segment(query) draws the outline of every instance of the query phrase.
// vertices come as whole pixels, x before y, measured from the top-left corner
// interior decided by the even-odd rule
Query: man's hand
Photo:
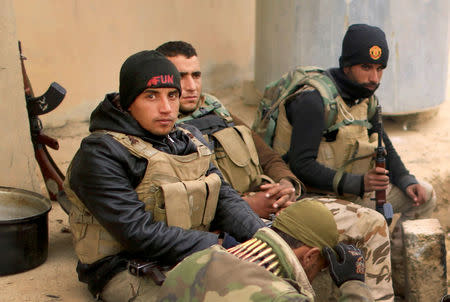
[[[340,259],[338,260],[332,250],[328,247],[323,247],[323,253],[329,264],[329,268],[330,274],[335,284],[339,287],[344,283],[351,280],[358,280],[364,282],[365,280],[365,263],[364,259],[360,250],[351,245],[347,245],[340,242],[334,249],[338,255]]]
[[[364,174],[364,188],[365,192],[370,192],[380,190],[385,190],[388,188],[389,182],[388,170],[385,169],[380,167],[375,167]]]
[[[292,204],[295,200],[296,196],[294,187],[290,181],[286,179],[282,179],[279,183],[261,185],[260,188],[261,191],[251,193],[243,197],[249,204],[253,211],[259,215],[259,217],[268,219],[270,214],[277,214],[283,209]]]
[[[270,215],[276,213],[279,209],[278,207],[274,207],[274,205],[277,201],[276,197],[269,198],[265,197],[267,196],[265,191],[260,191],[256,192],[252,192],[247,195],[242,197],[250,206],[251,208],[259,217],[268,219]]]
[[[269,199],[274,196],[277,197],[277,207],[283,207],[282,205],[287,202],[295,202],[296,198],[295,189],[292,183],[287,179],[282,178],[279,183],[271,184],[265,184],[260,186],[261,191],[266,191],[266,195]]]
[[[406,190],[407,195],[414,201],[414,206],[418,206],[425,203],[427,201],[426,192],[425,188],[423,187],[419,184],[414,184],[407,187]]]

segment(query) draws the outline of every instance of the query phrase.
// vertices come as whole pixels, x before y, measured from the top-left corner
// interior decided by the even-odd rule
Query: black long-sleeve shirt
[[[303,92],[297,96],[286,104],[287,117],[292,127],[291,145],[287,154],[283,156],[296,176],[307,185],[326,191],[333,191],[333,179],[336,173],[336,170],[328,168],[316,161],[319,147],[325,127],[324,108],[323,102],[321,97],[317,90]],[[386,164],[386,169],[390,171],[390,181],[404,191],[410,185],[418,182],[415,178],[405,167],[400,157],[397,153],[384,129],[383,131],[383,141],[385,145],[387,153]],[[360,97],[356,97],[361,91],[361,87],[354,87],[356,84],[348,80],[340,69],[334,68],[328,71],[335,83],[341,96],[342,96],[347,105],[353,106]],[[348,193],[361,196],[364,192],[364,176],[350,173],[344,173],[339,185],[343,193]],[[378,116],[376,114],[371,118],[370,123],[375,126],[377,125]],[[374,127],[367,131],[369,135],[378,129]],[[336,137],[336,132],[329,135]]]

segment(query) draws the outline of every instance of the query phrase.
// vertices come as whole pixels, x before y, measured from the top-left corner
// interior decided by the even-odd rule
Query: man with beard
[[[257,134],[245,139],[245,124],[227,111],[214,96],[202,92],[202,77],[199,58],[195,49],[189,43],[182,41],[171,41],[163,44],[156,49],[172,61],[180,72],[182,92],[180,103],[181,121],[197,126],[210,140],[214,149],[219,168],[224,175],[229,175],[231,186],[239,186],[243,192],[251,190],[247,183],[247,187],[242,186],[249,177],[251,169],[245,168],[240,171],[229,162],[226,162],[226,156],[244,163],[243,157],[239,155],[252,153],[242,151],[253,144],[262,167],[262,171],[277,181],[283,177],[293,179],[292,174],[283,162],[280,156],[264,143]],[[383,216],[374,210],[357,205],[346,201],[333,198],[322,198],[320,199],[331,212],[338,228],[340,241],[357,246],[366,258],[366,276],[365,280],[373,295],[379,301],[394,301],[391,277],[390,251],[387,225]],[[261,213],[265,214],[277,211],[270,205],[279,203],[277,195],[267,197],[257,192],[244,197],[256,213],[263,217]],[[226,141],[231,139],[235,128],[240,132],[234,141]],[[277,187],[270,187],[267,191],[280,189],[284,186],[281,184]],[[238,142],[241,134],[245,142]],[[285,208],[286,203],[278,208]]]
[[[219,100],[212,95],[202,92],[202,78],[199,59],[195,50],[189,43],[182,41],[170,41],[159,46],[156,51],[160,52],[173,62],[180,72],[181,78],[182,94],[180,98],[180,113],[178,123],[190,124],[196,126],[202,133],[214,151],[214,162],[221,171],[226,181],[230,183],[234,189],[241,193],[252,209],[262,218],[269,218],[294,202],[300,191],[300,183],[277,153],[265,144],[263,140],[241,121],[238,117],[229,113]]]
[[[407,219],[426,218],[430,216],[436,203],[432,186],[425,182],[419,181],[407,170],[393,146],[386,132],[382,129],[382,137],[386,150],[386,169],[374,166],[373,156],[367,156],[374,152],[377,145],[378,115],[370,112],[378,104],[374,93],[379,86],[388,61],[389,52],[385,34],[380,28],[363,24],[354,24],[349,27],[343,39],[342,52],[339,62],[339,68],[333,68],[321,72],[321,76],[325,79],[320,86],[307,85],[298,87],[293,97],[287,98],[280,104],[278,118],[273,140],[273,148],[282,155],[296,176],[309,187],[321,192],[329,192],[366,207],[375,208],[375,202],[371,200],[376,190],[387,190],[387,201],[391,203],[394,211],[402,214],[392,236],[393,272],[397,266],[401,266],[401,222]],[[331,88],[337,92],[332,100],[336,101],[336,121],[330,126],[326,123],[330,113],[330,108],[325,100],[323,91]],[[397,279],[394,273],[394,284],[402,284],[402,276]],[[352,159],[361,156],[360,160]]]

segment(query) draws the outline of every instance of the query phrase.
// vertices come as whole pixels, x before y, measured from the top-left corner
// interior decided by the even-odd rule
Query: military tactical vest
[[[325,129],[322,134],[331,132],[343,126],[350,124],[356,124],[363,125],[369,129],[373,126],[367,121],[373,117],[376,111],[377,100],[374,94],[369,99],[369,105],[366,120],[347,119],[341,122],[336,121],[339,108],[337,101],[339,96],[336,86],[326,70],[313,66],[299,67],[283,75],[279,80],[272,82],[265,87],[263,96],[259,104],[254,122],[252,126],[253,130],[261,136],[269,146],[273,147],[275,131],[278,123],[279,107],[304,91],[312,88],[318,91],[322,99],[324,107],[324,115]]]
[[[295,280],[300,285],[301,293],[311,297],[315,293],[311,285],[303,268],[299,262],[296,256],[286,242],[277,234],[269,228],[260,228],[255,234],[252,239],[229,249],[226,251],[242,260],[254,263],[264,268],[275,275],[285,279]]]
[[[145,203],[145,210],[153,213],[154,222],[163,221],[169,226],[175,226],[187,229],[207,230],[215,214],[221,183],[220,177],[215,173],[205,176],[211,162],[211,151],[188,131],[181,128],[197,146],[197,152],[186,155],[173,155],[157,150],[149,143],[137,137],[109,131],[106,132],[124,146],[135,156],[147,159],[148,163],[145,174],[141,182],[136,188],[139,200]],[[123,248],[99,223],[92,215],[71,189],[69,184],[70,168],[65,183],[65,190],[73,205],[69,216],[69,220],[74,240],[76,253],[80,261],[87,264],[92,263],[107,256],[119,253]]]
[[[318,90],[324,104],[325,129],[323,135],[339,129],[335,141],[329,142],[322,136],[316,160],[327,167],[338,170],[333,180],[333,190],[338,193],[337,189],[344,172],[362,174],[368,171],[373,165],[373,160],[372,156],[376,148],[378,135],[374,133],[369,138],[367,130],[372,127],[369,120],[375,113],[377,102],[375,95],[363,100],[350,108],[340,96],[334,83],[324,70],[316,67],[299,68],[283,76],[279,81],[269,84],[265,91],[265,97],[272,100],[272,104],[262,120],[255,120],[254,126],[256,131],[265,137],[266,141],[270,141],[274,150],[281,155],[285,155],[290,150],[292,127],[287,118],[285,104],[297,95],[309,90]],[[261,106],[268,103],[267,99]],[[262,106],[259,111],[263,110]]]
[[[233,120],[230,114],[216,97],[208,94],[203,94],[205,104],[190,115],[179,119],[176,123],[187,123],[196,126],[203,134],[205,138],[210,144],[214,151],[213,161],[222,173],[226,181],[238,192],[243,193],[251,190],[255,187],[261,184],[263,180],[273,182],[269,177],[264,175],[259,162],[259,157],[257,153],[250,129],[244,125],[234,126]]]
[[[334,192],[338,193],[338,186],[344,172],[356,174],[363,174],[374,166],[373,156],[378,142],[378,133],[373,133],[369,138],[367,128],[363,125],[352,123],[346,124],[345,120],[367,120],[367,110],[369,99],[365,99],[359,103],[351,107],[346,104],[339,95],[337,102],[339,108],[336,121],[338,123],[344,122],[345,126],[340,127],[335,140],[330,142],[322,135],[316,161],[327,167],[338,171],[333,180],[333,188]],[[289,150],[292,128],[286,116],[285,106],[281,105],[274,140],[274,150],[280,154],[284,154]]]

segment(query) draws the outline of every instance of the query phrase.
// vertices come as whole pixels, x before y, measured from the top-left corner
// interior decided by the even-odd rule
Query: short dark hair
[[[190,44],[186,42],[182,41],[170,41],[161,45],[157,48],[155,50],[161,53],[167,57],[174,57],[178,55],[182,55],[186,57],[186,58],[190,58],[194,56],[197,56],[197,53],[194,47]]]
[[[276,233],[293,249],[295,249],[305,245],[303,242],[291,236],[280,230],[275,227],[272,226],[272,230]]]

